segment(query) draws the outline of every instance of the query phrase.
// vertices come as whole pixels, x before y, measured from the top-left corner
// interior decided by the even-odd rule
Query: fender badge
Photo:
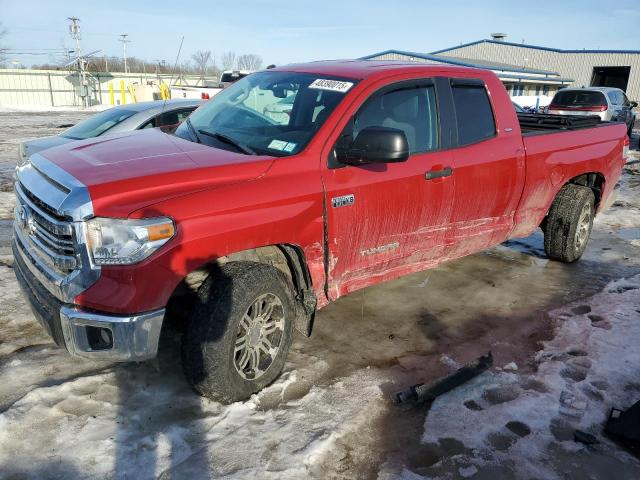
[[[332,204],[333,208],[343,207],[346,206],[353,205],[355,202],[355,198],[354,194],[348,194],[350,195],[345,195],[337,197],[333,197],[332,200]]]
[[[372,255],[382,253],[399,248],[400,245],[399,242],[395,242],[388,244],[370,248],[365,250],[360,251],[360,255],[365,256]]]

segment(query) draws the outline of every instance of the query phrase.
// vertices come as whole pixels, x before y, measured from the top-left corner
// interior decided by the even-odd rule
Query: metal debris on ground
[[[493,364],[493,358],[490,351],[488,354],[480,357],[476,360],[463,366],[453,373],[431,384],[418,384],[410,387],[393,395],[392,399],[395,404],[404,404],[409,402],[422,403],[432,403],[438,396],[442,395],[467,382],[490,368]]]
[[[600,442],[595,436],[589,433],[579,430],[574,430],[574,441],[585,444],[589,446],[599,444]]]

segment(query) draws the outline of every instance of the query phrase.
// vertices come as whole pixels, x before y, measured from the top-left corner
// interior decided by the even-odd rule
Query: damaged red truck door
[[[501,101],[497,94],[502,86],[491,79],[484,80],[457,77],[450,81],[456,120],[457,146],[453,151],[454,161],[454,178],[455,190],[451,221],[449,258],[464,256],[503,241],[513,228],[514,214],[521,196],[525,178],[525,158],[523,144],[516,117],[511,106]]]
[[[611,203],[629,143],[625,124],[587,117],[517,114],[503,85],[493,73],[477,69],[380,61],[335,61],[294,65],[257,72],[227,87],[191,115],[172,135],[151,130],[71,143],[32,155],[15,170],[14,272],[38,319],[59,346],[80,357],[117,361],[142,361],[155,357],[164,323],[181,324],[183,370],[194,391],[225,403],[244,399],[275,381],[284,366],[294,329],[310,336],[316,311],[344,294],[532,233],[539,228],[543,230],[545,251],[550,259],[569,263],[578,260],[586,249],[595,215]]]
[[[329,298],[333,299],[391,275],[409,271],[429,262],[435,262],[443,253],[452,202],[453,184],[448,175],[435,176],[451,166],[451,152],[441,147],[435,81],[431,78],[417,78],[390,83],[381,82],[362,94],[356,102],[355,114],[346,116],[338,125],[323,155],[330,161],[321,163],[323,174],[328,215],[328,262]],[[406,134],[411,162],[364,163],[358,168],[349,168],[338,160],[343,144],[348,146],[365,128],[378,126],[403,130]],[[333,143],[339,148],[334,152]]]

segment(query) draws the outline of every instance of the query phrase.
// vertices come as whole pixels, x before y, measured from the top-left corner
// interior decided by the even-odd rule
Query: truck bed
[[[517,114],[521,129],[523,135],[528,135],[544,133],[549,133],[566,130],[577,130],[594,127],[606,124],[610,122],[602,122],[600,118],[596,115],[556,115],[529,113],[519,113]]]

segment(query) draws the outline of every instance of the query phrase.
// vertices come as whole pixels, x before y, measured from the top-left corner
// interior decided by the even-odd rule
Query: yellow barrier
[[[162,101],[163,100],[167,100],[171,98],[170,90],[167,85],[163,82],[162,81],[159,85],[160,93]]]
[[[132,84],[128,84],[127,87],[133,102],[133,103],[137,103],[137,98],[135,92],[135,90]]]
[[[109,85],[109,95],[111,107],[115,105],[115,100],[114,91],[113,82],[110,82]]]
[[[126,104],[126,100],[125,85],[124,80],[121,80],[120,83],[121,102],[121,105],[125,105]]]

